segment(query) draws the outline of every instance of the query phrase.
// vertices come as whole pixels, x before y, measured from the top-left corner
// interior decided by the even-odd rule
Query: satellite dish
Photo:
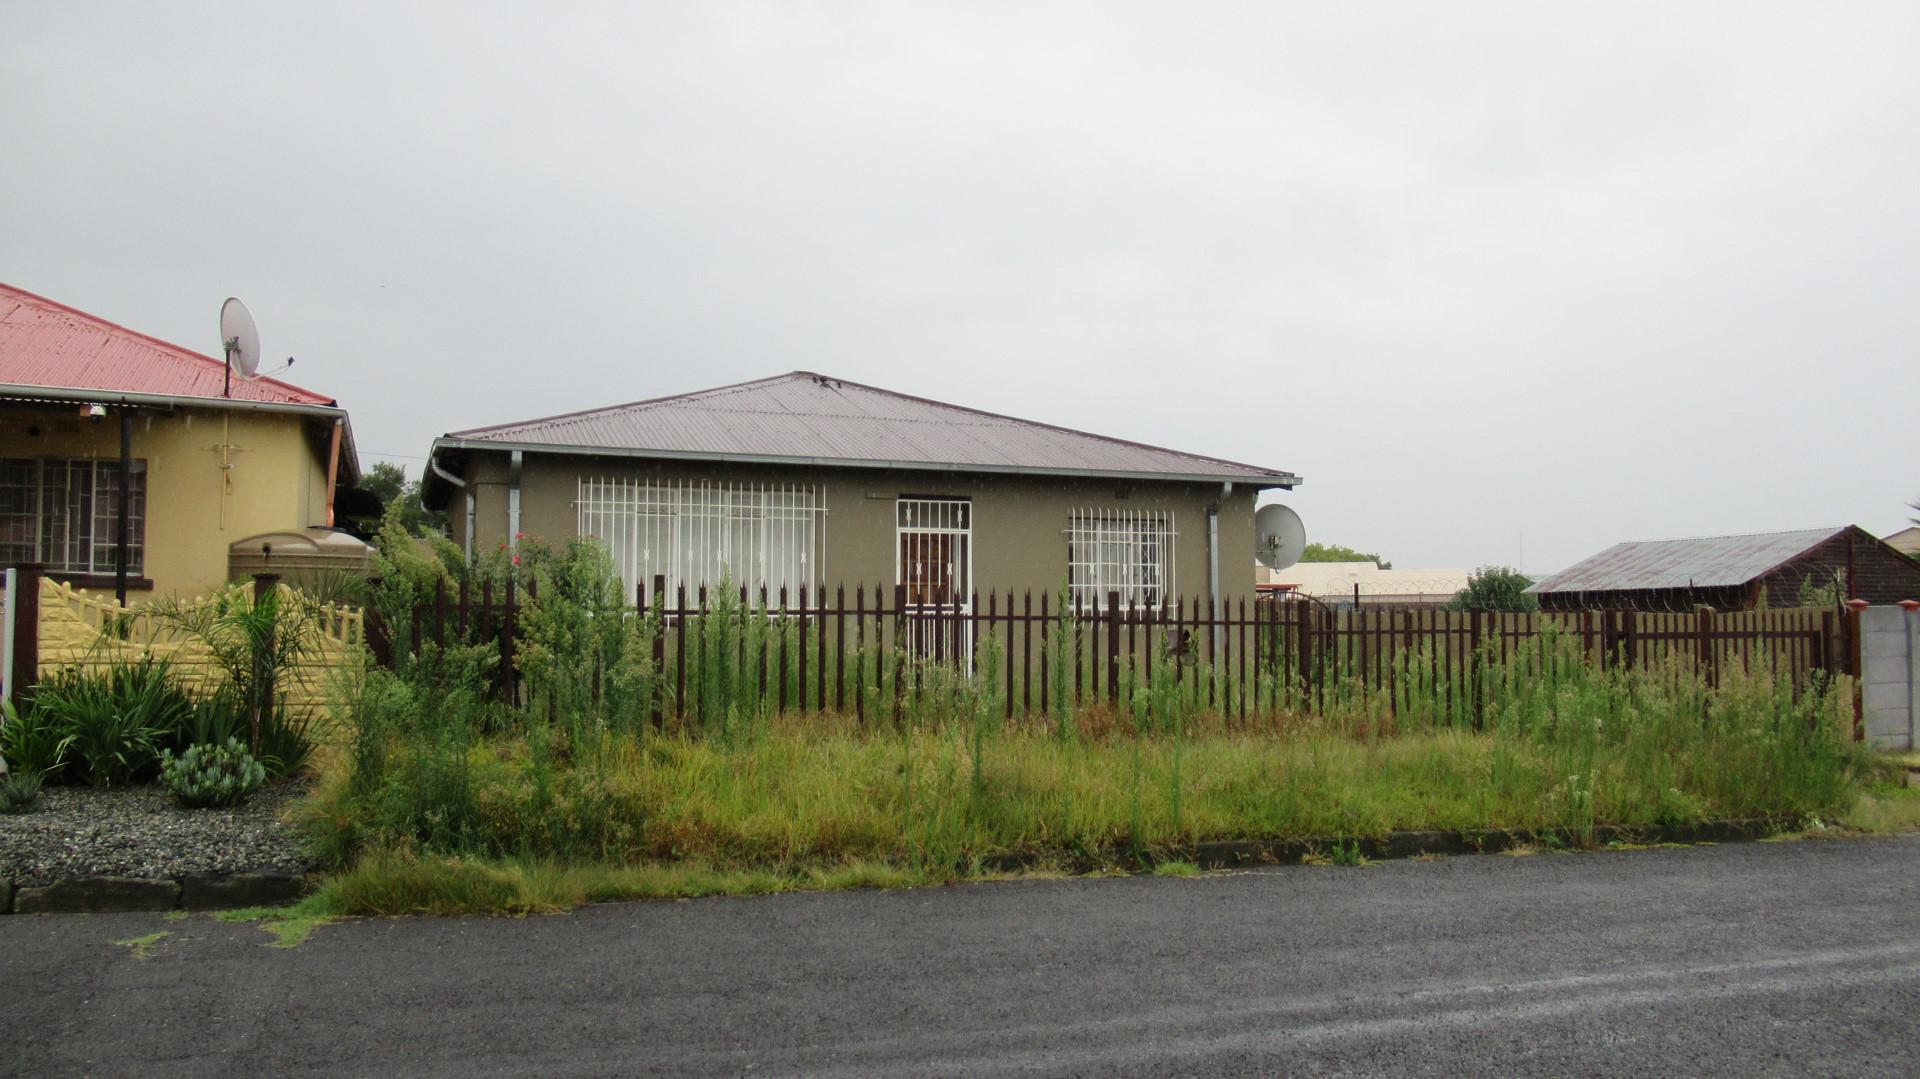
[[[231,374],[236,370],[245,378],[252,378],[257,374],[260,355],[259,339],[255,324],[247,308],[239,299],[230,297],[222,305],[220,316],[220,336],[227,366],[227,395],[230,395]]]
[[[1304,553],[1307,540],[1304,525],[1300,517],[1290,507],[1280,504],[1272,504],[1259,509],[1255,519],[1255,557],[1260,564],[1274,570],[1283,569],[1297,563]]]

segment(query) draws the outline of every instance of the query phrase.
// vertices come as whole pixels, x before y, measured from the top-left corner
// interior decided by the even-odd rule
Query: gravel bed
[[[222,873],[269,870],[299,872],[310,867],[294,828],[281,820],[288,805],[306,792],[306,783],[285,782],[268,785],[239,806],[225,809],[181,809],[157,786],[101,790],[84,787],[46,787],[30,813],[0,814],[0,880],[9,879],[20,885],[41,885],[65,878],[100,876],[170,878],[195,873]]]

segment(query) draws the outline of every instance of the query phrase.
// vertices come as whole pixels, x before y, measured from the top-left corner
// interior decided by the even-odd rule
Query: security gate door
[[[971,655],[971,624],[961,623],[957,635],[952,621],[970,615],[971,569],[971,505],[968,499],[903,497],[897,503],[898,584],[903,585],[908,629],[906,646],[910,655],[965,660]]]

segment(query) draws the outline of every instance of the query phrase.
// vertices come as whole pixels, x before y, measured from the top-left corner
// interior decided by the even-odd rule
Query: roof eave
[[[340,421],[343,427],[343,459],[350,482],[358,480],[360,472],[354,438],[348,412],[336,405],[324,405],[295,402],[268,402],[238,399],[147,393],[92,388],[43,386],[28,384],[0,384],[0,398],[57,403],[93,403],[155,408],[198,408],[296,415]]]
[[[0,397],[57,402],[96,402],[100,403],[174,407],[187,407],[292,413],[319,416],[345,415],[345,410],[337,405],[297,402],[283,402],[139,392],[109,389],[0,383]]]
[[[1305,482],[1299,475],[1287,472],[1273,472],[1255,475],[1205,472],[1179,473],[1084,469],[1013,465],[984,465],[903,460],[854,459],[829,457],[684,451],[615,447],[563,445],[443,436],[434,440],[430,455],[445,449],[489,450],[650,459],[886,470],[927,471],[1120,479],[1154,482],[1230,483],[1258,490],[1277,488],[1291,489]]]

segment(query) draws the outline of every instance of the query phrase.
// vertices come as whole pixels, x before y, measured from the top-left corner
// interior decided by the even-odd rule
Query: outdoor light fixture
[[[97,403],[94,403],[83,406],[81,410],[81,416],[97,420],[105,416],[107,411],[104,405]]]

